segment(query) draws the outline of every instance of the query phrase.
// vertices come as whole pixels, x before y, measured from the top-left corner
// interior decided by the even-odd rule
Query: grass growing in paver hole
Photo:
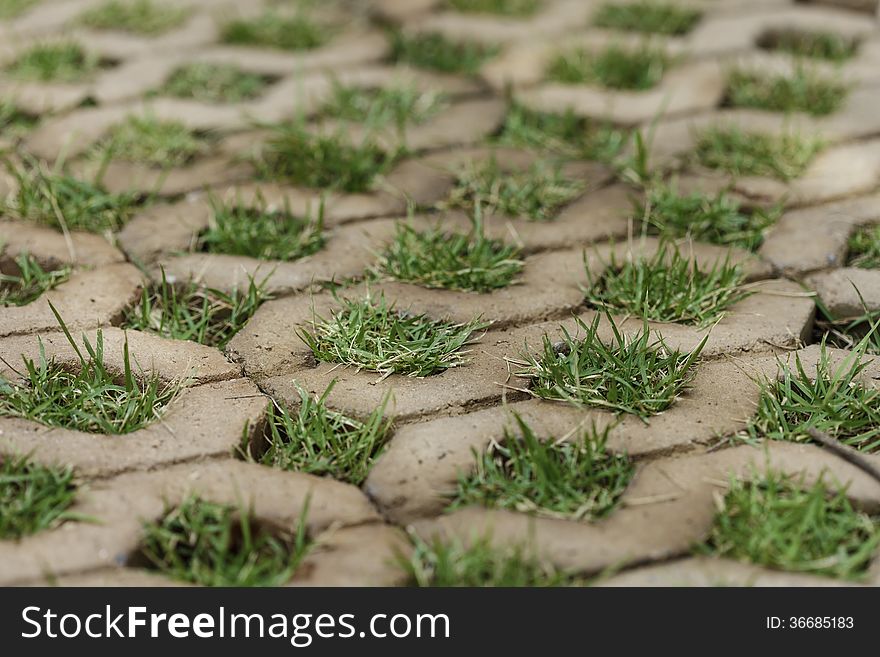
[[[67,520],[79,519],[78,515],[69,511],[76,497],[76,487],[74,483],[74,474],[71,468],[47,467],[29,461],[27,456],[0,456],[0,540],[15,539],[56,527]]]
[[[546,71],[546,76],[550,80],[566,84],[595,84],[611,89],[638,90],[647,90],[657,85],[671,64],[671,60],[662,49],[646,45],[635,48],[610,45],[597,53],[581,48],[561,53],[551,60]]]
[[[45,43],[34,45],[6,67],[6,72],[11,76],[22,80],[46,82],[74,83],[86,80],[93,76],[103,64],[97,55],[87,51],[80,45],[74,42],[58,42],[56,43]]]
[[[209,226],[199,237],[200,249],[207,252],[254,257],[258,259],[292,261],[314,254],[324,247],[324,205],[320,205],[316,216],[312,217],[310,213],[303,217],[296,216],[290,212],[289,207],[277,208],[270,207],[261,196],[254,203],[224,202],[217,199],[212,200],[213,213]]]
[[[852,349],[862,341],[866,341],[865,348],[865,354],[880,355],[880,333],[872,328],[880,322],[880,310],[873,310],[869,309],[862,298],[862,312],[857,315],[845,317],[835,316],[817,296],[816,301],[817,311],[815,321],[814,336],[832,346],[844,349]],[[861,294],[856,287],[857,292],[861,299]]]
[[[421,33],[410,36],[394,30],[389,36],[391,43],[391,60],[396,63],[407,64],[420,68],[450,73],[477,74],[484,63],[499,53],[499,48],[468,41],[453,41],[438,33]]]
[[[867,269],[875,269],[880,268],[880,225],[868,225],[857,228],[848,239],[847,265]]]
[[[416,537],[413,554],[408,558],[399,558],[399,565],[407,575],[410,586],[425,587],[544,587],[577,585],[583,583],[579,578],[540,561],[523,546],[505,547],[496,547],[486,538],[473,539],[468,546],[459,541],[445,541],[438,538],[427,542]]]
[[[62,266],[55,269],[45,270],[33,256],[27,253],[20,253],[14,260],[18,270],[17,274],[4,274],[0,271],[0,307],[7,306],[23,306],[35,300],[45,292],[54,288],[69,279],[71,272],[71,268],[67,266]]]
[[[36,360],[23,356],[24,372],[16,371],[21,381],[6,381],[0,377],[0,417],[17,417],[36,421],[46,425],[102,434],[126,434],[137,430],[158,419],[180,389],[179,384],[161,382],[157,372],[149,375],[141,371],[141,381],[135,375],[136,363],[130,355],[127,338],[123,348],[123,373],[111,371],[105,366],[103,334],[99,328],[94,346],[86,337],[82,337],[85,355],[73,338],[57,311],[51,307],[70,345],[76,353],[79,363],[76,371],[72,371],[47,358],[41,341],[40,346],[40,357]]]
[[[478,320],[462,323],[434,320],[422,314],[412,314],[398,309],[382,295],[377,298],[370,295],[362,299],[339,299],[341,308],[332,312],[330,319],[314,315],[310,329],[300,328],[297,333],[319,361],[337,363],[382,374],[383,378],[393,373],[416,377],[430,376],[466,364],[468,351],[462,348],[475,343],[472,334],[485,328],[487,324]]]
[[[153,569],[175,579],[207,586],[279,586],[288,582],[311,545],[306,533],[305,515],[308,508],[303,510],[297,529],[292,535],[259,524],[248,508],[210,502],[192,494],[174,508],[168,508],[162,518],[144,524],[140,552]]]
[[[209,103],[234,103],[252,99],[258,97],[270,82],[271,78],[266,76],[241,70],[230,64],[192,63],[176,69],[160,89],[159,93],[181,98],[190,98]]]
[[[486,13],[514,17],[527,17],[533,15],[541,5],[542,0],[446,0],[446,4],[453,9],[461,12],[472,13]]]
[[[353,193],[370,191],[377,177],[387,172],[395,162],[397,154],[387,152],[369,138],[358,144],[353,144],[340,133],[315,134],[310,132],[302,125],[294,122],[278,124],[270,127],[270,134],[253,159],[259,175],[264,179],[285,180],[309,187],[335,189]]]
[[[326,401],[334,385],[335,381],[319,396],[311,396],[303,389],[298,387],[300,402],[295,410],[290,411],[275,404],[271,408],[267,422],[265,451],[256,458],[260,463],[281,469],[303,472],[320,476],[326,476],[360,486],[366,478],[375,459],[383,450],[390,435],[390,421],[384,417],[388,397],[363,420],[354,419],[327,407]]]
[[[348,121],[363,123],[372,128],[380,128],[390,125],[402,131],[409,125],[423,123],[434,116],[449,104],[443,94],[433,91],[421,91],[414,86],[398,85],[375,89],[348,87],[336,84],[334,88],[333,96],[323,109],[322,114],[327,117]]]
[[[725,171],[736,176],[768,176],[787,181],[801,176],[824,145],[820,139],[791,133],[775,134],[750,132],[732,126],[710,128],[699,134],[695,152],[696,159],[704,166]]]
[[[145,36],[157,36],[181,25],[191,14],[191,9],[184,7],[176,7],[170,2],[153,2],[153,0],[108,0],[108,1],[85,12],[79,16],[78,22],[87,27],[102,30],[118,30]]]
[[[733,107],[754,108],[782,112],[804,112],[813,116],[826,116],[836,111],[844,101],[849,87],[844,84],[800,65],[791,75],[767,73],[749,70],[735,69],[729,72],[727,83],[726,104]]]
[[[543,151],[563,157],[578,159],[587,159],[610,162],[619,154],[625,145],[627,138],[625,132],[607,125],[594,124],[587,119],[577,116],[570,110],[560,114],[533,111],[515,103],[509,110],[502,129],[495,139],[497,143],[518,148],[525,148]]]
[[[859,47],[858,39],[826,31],[807,31],[791,29],[769,31],[758,40],[759,47],[769,50],[786,52],[799,57],[807,57],[827,60],[839,63],[851,58],[855,55]]]
[[[167,168],[184,166],[208,151],[210,141],[206,135],[195,132],[179,121],[164,120],[148,115],[141,116],[130,115],[122,122],[112,127],[105,138],[94,149],[93,155],[100,158],[119,159],[159,168]]]
[[[593,24],[598,27],[637,32],[680,36],[688,33],[696,26],[702,15],[701,11],[671,3],[648,0],[626,3],[608,2],[600,6],[593,18]]]
[[[292,51],[312,50],[320,47],[329,41],[335,31],[332,27],[314,19],[303,12],[290,16],[283,15],[269,11],[255,18],[234,20],[226,24],[221,31],[221,41],[227,44],[266,47]]]
[[[481,454],[476,454],[475,472],[459,477],[457,491],[448,508],[453,509],[475,504],[537,514],[541,516],[580,520],[594,520],[610,515],[634,474],[634,467],[625,456],[612,454],[606,450],[607,431],[585,430],[576,439],[569,441],[555,439],[539,440],[530,426],[516,415],[517,432],[506,427],[502,444],[493,443]]]
[[[707,269],[700,269],[691,257],[684,256],[674,244],[664,241],[650,258],[634,254],[621,263],[613,253],[603,273],[597,277],[585,263],[588,282],[583,291],[588,305],[605,311],[632,315],[651,321],[680,323],[704,327],[719,321],[730,307],[748,297],[750,293],[743,289],[744,274],[741,266],[730,262],[729,258],[720,259]]]
[[[397,280],[414,283],[426,287],[486,293],[510,285],[522,270],[524,263],[519,257],[520,248],[498,240],[487,238],[478,214],[470,233],[455,233],[442,230],[439,225],[425,230],[417,230],[407,223],[398,222],[394,239],[380,256],[376,269],[381,274]]]
[[[37,124],[39,118],[20,110],[12,100],[0,99],[0,134],[6,139],[20,137]]]
[[[650,232],[668,238],[688,237],[696,241],[741,248],[755,251],[763,242],[765,233],[778,219],[782,211],[780,207],[765,209],[744,209],[738,200],[724,190],[713,194],[698,192],[687,194],[679,193],[674,186],[662,184],[651,188],[644,209],[639,202],[634,205],[635,216],[641,215]]]
[[[581,182],[567,177],[563,174],[561,165],[547,160],[537,160],[524,171],[509,172],[502,169],[493,157],[483,161],[470,161],[460,167],[455,173],[457,177],[456,184],[447,199],[442,203],[442,207],[472,210],[478,202],[486,212],[496,212],[533,221],[551,221],[562,206],[579,196],[586,186]]]
[[[646,324],[634,335],[625,335],[610,316],[605,316],[614,336],[607,346],[599,337],[600,314],[596,315],[589,325],[580,318],[575,318],[579,336],[563,328],[563,340],[555,344],[546,334],[543,339],[543,350],[538,354],[524,353],[520,360],[508,359],[517,368],[516,376],[530,381],[529,393],[540,398],[603,408],[620,413],[630,413],[645,419],[671,407],[679,395],[689,387],[708,334],[691,353],[669,349],[660,337],[653,339]]]
[[[32,7],[39,3],[42,0],[0,0],[0,19],[6,20],[16,18]]]
[[[9,161],[4,162],[8,174],[16,181],[15,190],[7,198],[0,200],[0,213],[11,219],[26,221],[48,226],[65,232],[77,230],[108,234],[121,228],[135,213],[139,200],[135,194],[106,192],[98,183],[90,183],[60,172],[52,171],[43,163],[29,159],[20,164]]]
[[[126,311],[123,327],[152,332],[167,338],[193,341],[222,349],[253,315],[262,303],[269,298],[264,283],[249,279],[247,288],[243,291],[237,288],[228,293],[217,289],[203,287],[193,281],[176,285],[169,283],[163,270],[161,280],[156,284],[144,289],[138,305]]]
[[[857,580],[865,573],[880,542],[880,524],[866,514],[855,509],[847,498],[845,489],[830,490],[821,479],[811,486],[778,472],[769,472],[762,479],[752,483],[733,480],[719,507],[711,533],[705,544],[697,548],[698,552],[737,559],[777,569]]]
[[[815,428],[862,452],[871,453],[880,451],[880,390],[874,389],[861,378],[871,359],[864,356],[871,339],[870,335],[864,338],[837,364],[833,363],[824,340],[820,345],[820,357],[814,371],[811,362],[805,366],[797,353],[793,365],[780,364],[781,373],[778,378],[761,381],[761,392],[756,412],[749,422],[747,433],[753,438],[766,438],[799,442],[809,442],[808,429]],[[871,330],[876,333],[876,323]]]

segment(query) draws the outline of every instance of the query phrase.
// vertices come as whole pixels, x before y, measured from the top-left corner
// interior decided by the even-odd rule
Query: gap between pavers
[[[304,561],[291,583],[312,584],[387,585],[401,583],[402,574],[394,566],[394,553],[406,550],[406,542],[400,531],[384,525],[366,497],[354,486],[305,474],[278,471],[258,465],[228,460],[191,465],[174,466],[161,471],[129,474],[92,483],[80,492],[73,510],[97,521],[70,521],[57,528],[14,541],[0,541],[0,580],[5,584],[44,581],[55,576],[117,567],[124,580],[140,545],[143,522],[161,518],[167,505],[176,505],[194,493],[210,502],[251,508],[256,521],[295,534],[303,507],[308,499],[307,533],[318,545]],[[167,578],[157,576],[155,580],[165,583]]]

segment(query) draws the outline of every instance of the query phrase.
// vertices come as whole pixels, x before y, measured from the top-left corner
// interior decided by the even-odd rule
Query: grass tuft
[[[848,89],[846,85],[801,66],[791,75],[772,74],[738,69],[732,70],[728,75],[726,104],[733,107],[753,108],[781,112],[804,112],[813,116],[826,116],[836,111],[844,101]]]
[[[640,0],[636,2],[625,3],[607,2],[600,6],[593,18],[593,24],[598,27],[620,30],[676,36],[687,34],[696,26],[702,15],[701,11],[671,3],[648,0]]]
[[[81,14],[78,21],[83,25],[98,30],[117,30],[145,36],[159,36],[181,25],[191,14],[191,9],[184,7],[176,7],[169,3],[158,3],[151,0],[108,0],[108,1]]]
[[[468,162],[456,172],[457,178],[456,185],[442,206],[472,211],[478,203],[487,211],[534,221],[551,221],[563,206],[579,196],[585,188],[582,182],[564,177],[560,165],[544,160],[537,160],[527,170],[516,172],[505,172],[493,157],[481,162]]]
[[[248,509],[213,503],[192,495],[176,507],[167,509],[164,516],[158,520],[144,524],[141,552],[155,570],[175,579],[207,586],[277,586],[287,584],[309,548],[303,514],[295,535],[290,536],[257,524]]]
[[[801,176],[824,145],[821,140],[788,133],[776,135],[756,132],[747,132],[737,127],[717,127],[703,131],[699,136],[695,154],[701,165],[711,168],[724,170],[736,176],[767,176],[787,181]]]
[[[432,91],[423,92],[412,86],[397,86],[375,89],[367,89],[336,85],[331,99],[323,109],[323,116],[346,121],[362,123],[374,129],[383,128],[390,125],[402,133],[408,125],[424,123],[446,107],[448,103],[443,94]]]
[[[689,353],[669,349],[660,337],[653,341],[647,325],[637,334],[625,336],[610,317],[606,316],[614,336],[610,345],[605,345],[598,336],[601,317],[598,313],[589,325],[576,316],[575,321],[583,337],[578,337],[563,328],[563,340],[555,344],[545,334],[542,353],[535,355],[525,353],[522,360],[510,362],[520,367],[515,376],[530,380],[530,393],[539,398],[569,402],[578,405],[600,407],[619,413],[631,413],[644,419],[670,408],[678,396],[688,388],[708,335]]]
[[[605,517],[612,512],[634,473],[634,467],[625,456],[611,454],[606,449],[607,432],[585,431],[574,441],[549,439],[545,441],[539,440],[531,428],[517,415],[518,433],[506,428],[502,444],[492,443],[485,452],[476,455],[475,472],[459,477],[457,492],[449,507],[453,509],[475,504],[536,514],[541,516],[577,520],[593,520]]]
[[[376,299],[369,295],[361,300],[340,299],[341,308],[328,319],[315,315],[312,321],[312,331],[301,327],[297,334],[312,351],[317,360],[336,363],[382,374],[383,378],[393,373],[416,377],[430,376],[466,364],[468,351],[461,349],[476,342],[471,337],[474,332],[484,329],[488,324],[475,320],[461,324],[432,319],[422,314],[413,315],[396,309],[394,304],[388,304],[383,295]]]
[[[235,103],[253,99],[261,94],[269,82],[268,77],[240,70],[234,66],[226,64],[193,63],[181,67],[174,71],[162,87],[160,93],[180,98],[189,98],[208,103]]]
[[[447,4],[453,9],[465,13],[486,13],[512,17],[527,17],[533,15],[541,5],[541,0],[447,0]]]
[[[40,43],[32,47],[6,67],[6,72],[11,76],[21,80],[45,82],[74,83],[81,82],[93,76],[101,66],[101,60],[75,42]]]
[[[183,166],[207,152],[210,141],[205,137],[191,130],[181,122],[161,120],[148,115],[142,116],[131,115],[124,121],[111,128],[108,135],[95,149],[95,156],[111,159],[117,158],[132,162],[165,169]]]
[[[559,54],[549,63],[546,73],[548,79],[565,84],[593,84],[612,89],[635,90],[646,90],[658,85],[672,62],[663,50],[646,45],[634,48],[611,45],[598,52],[593,52],[580,48]]]
[[[44,293],[56,287],[69,279],[72,269],[68,266],[64,266],[51,270],[44,270],[36,259],[28,253],[21,253],[14,260],[18,270],[18,274],[4,274],[0,271],[0,307],[9,306],[21,306],[26,305],[37,299]]]
[[[391,46],[391,60],[396,63],[407,64],[420,68],[443,72],[476,75],[484,63],[499,53],[498,46],[488,46],[468,41],[452,41],[438,33],[424,33],[408,36],[399,31],[390,32]]]
[[[290,16],[283,16],[273,12],[267,12],[256,18],[234,20],[224,26],[221,32],[221,41],[228,44],[274,48],[291,51],[313,50],[322,46],[331,38],[333,31],[328,25],[321,24],[303,13]]]
[[[27,457],[0,456],[0,540],[16,539],[58,526],[67,520],[72,520],[80,517],[70,511],[76,496],[73,470],[69,468],[47,467],[30,462]]]
[[[759,47],[769,50],[786,52],[797,57],[804,57],[827,60],[837,63],[843,62],[853,57],[858,51],[859,43],[857,39],[826,31],[805,31],[793,29],[775,30],[758,40]]]
[[[874,225],[860,226],[848,239],[847,265],[849,266],[867,269],[875,269],[880,268],[880,225]]]
[[[679,323],[706,327],[720,320],[731,306],[748,297],[750,293],[741,289],[744,278],[742,266],[730,263],[729,257],[715,262],[709,270],[700,270],[691,258],[684,256],[675,245],[664,240],[651,257],[635,256],[620,264],[613,253],[606,269],[599,277],[594,277],[589,266],[585,266],[589,285],[583,289],[587,305],[609,312],[632,315],[651,321]]]
[[[864,575],[880,542],[880,527],[876,521],[853,507],[847,498],[845,488],[832,493],[821,479],[809,487],[781,473],[771,472],[756,484],[733,480],[726,495],[720,503],[709,539],[698,551],[718,556],[729,557],[777,569],[857,580]]]

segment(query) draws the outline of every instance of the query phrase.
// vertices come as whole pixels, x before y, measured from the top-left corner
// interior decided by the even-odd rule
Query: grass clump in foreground
[[[730,106],[753,108],[782,112],[804,112],[814,116],[826,116],[837,110],[845,98],[847,91],[846,85],[818,74],[800,66],[792,75],[769,74],[754,71],[734,70],[728,74],[726,103]]]
[[[373,141],[367,138],[360,144],[352,144],[341,134],[315,134],[308,131],[299,123],[274,125],[271,129],[271,134],[254,158],[254,163],[260,176],[265,179],[284,180],[314,188],[335,189],[352,193],[370,192],[377,177],[387,172],[396,160],[397,154],[386,152]]]
[[[579,438],[571,441],[539,440],[531,428],[516,415],[518,433],[506,428],[502,444],[493,443],[484,453],[477,455],[476,469],[472,474],[460,476],[456,494],[449,508],[453,509],[473,504],[532,513],[542,516],[580,520],[594,520],[610,515],[634,474],[634,467],[625,456],[611,454],[606,449],[607,432],[583,431]]]
[[[470,233],[452,233],[444,231],[438,226],[420,232],[405,222],[398,222],[394,239],[380,256],[377,269],[380,273],[397,280],[414,283],[424,287],[467,291],[484,293],[511,285],[525,264],[519,257],[519,248],[495,239],[486,238],[481,221],[475,221]]]
[[[331,38],[333,31],[329,26],[320,23],[301,12],[291,16],[283,16],[273,12],[267,12],[253,19],[239,19],[230,22],[223,27],[221,33],[221,41],[228,44],[274,48],[291,51],[313,50],[322,46]]]
[[[245,101],[258,97],[268,84],[268,77],[240,70],[234,66],[226,64],[192,63],[181,67],[174,71],[162,87],[160,93],[181,98],[189,98],[209,103],[232,103]]]
[[[715,262],[709,270],[700,270],[693,260],[685,256],[671,243],[664,241],[651,257],[636,256],[619,264],[613,253],[604,273],[595,278],[589,266],[585,266],[589,284],[584,290],[586,302],[591,306],[605,311],[633,315],[649,321],[681,323],[703,327],[713,324],[723,317],[727,309],[750,295],[742,289],[744,274],[740,265],[732,264],[728,258]]]
[[[246,256],[266,260],[293,261],[313,254],[322,249],[325,243],[323,228],[323,204],[319,209],[317,216],[298,217],[292,214],[287,207],[281,210],[270,208],[260,196],[252,206],[238,203],[226,203],[216,199],[212,200],[213,214],[209,227],[199,236],[200,247],[204,252]]]
[[[280,586],[289,581],[309,548],[305,522],[305,508],[295,534],[289,535],[260,525],[253,519],[251,510],[210,502],[194,495],[187,498],[178,506],[167,509],[162,519],[144,524],[141,552],[153,569],[175,579],[207,586]]]
[[[859,43],[857,39],[826,31],[805,31],[793,29],[785,29],[770,32],[758,41],[758,45],[765,49],[786,52],[798,57],[807,57],[815,59],[822,59],[839,63],[851,58],[858,52]]]
[[[582,48],[559,54],[549,63],[546,73],[548,79],[565,84],[595,84],[612,89],[635,90],[646,90],[658,85],[672,61],[663,50],[645,45],[637,48],[633,48],[611,45],[598,52],[592,52]]]
[[[880,225],[860,226],[848,239],[847,265],[849,266],[867,269],[875,269],[880,268]]]
[[[79,44],[72,42],[36,44],[5,68],[6,72],[11,76],[23,80],[45,82],[74,83],[81,82],[93,76],[101,66],[101,62],[97,56],[88,52]]]
[[[493,157],[481,162],[468,162],[456,172],[457,178],[456,185],[443,205],[450,208],[472,210],[479,204],[488,211],[535,221],[551,221],[561,207],[581,194],[584,189],[584,183],[565,177],[560,166],[541,159],[535,162],[526,170],[517,172],[505,172]]]
[[[135,213],[139,200],[136,195],[128,193],[108,193],[97,183],[86,182],[60,172],[50,171],[46,165],[35,160],[26,160],[23,164],[5,163],[8,174],[15,180],[15,191],[0,202],[0,212],[9,218],[44,225],[64,232],[77,230],[107,234],[120,229]]]
[[[815,156],[824,147],[821,140],[789,133],[777,135],[755,132],[747,132],[737,127],[718,127],[705,130],[699,135],[695,153],[697,160],[704,166],[725,171],[736,176],[767,176],[786,181],[799,177],[805,172]]]
[[[44,270],[37,260],[31,255],[27,253],[20,253],[14,261],[18,270],[18,274],[4,274],[0,271],[0,307],[9,306],[23,306],[39,298],[43,293],[56,287],[69,279],[71,272],[71,267],[65,266],[52,270]]]
[[[117,30],[147,36],[157,36],[181,25],[192,14],[189,8],[178,8],[166,2],[160,4],[151,0],[108,0],[108,1],[80,15],[79,22],[84,26],[100,30]]]
[[[143,290],[139,304],[126,312],[123,327],[155,333],[166,338],[188,340],[222,349],[253,315],[262,303],[269,298],[263,285],[250,278],[247,289],[243,292],[236,288],[230,293],[210,288],[202,288],[195,281],[176,286],[168,282],[163,271],[162,280],[157,284]]]
[[[447,0],[447,4],[453,9],[461,12],[472,13],[487,13],[515,17],[527,17],[533,15],[541,5],[541,0]]]
[[[495,46],[489,46],[467,41],[452,41],[438,33],[422,33],[411,36],[396,31],[391,33],[391,58],[393,62],[411,65],[420,68],[450,73],[477,74],[484,63],[496,55],[500,50]]]
[[[180,122],[161,120],[151,116],[139,116],[131,115],[126,120],[112,128],[106,138],[96,148],[95,156],[111,159],[115,158],[159,168],[167,168],[183,166],[207,152],[209,141],[206,137],[193,131]]]
[[[447,106],[447,101],[441,93],[430,91],[421,91],[414,86],[396,86],[374,89],[366,89],[336,85],[332,97],[321,113],[325,116],[346,121],[362,123],[371,128],[383,128],[390,125],[402,132],[408,125],[424,123]]]
[[[698,10],[670,3],[645,0],[627,3],[608,2],[600,6],[593,18],[593,24],[598,27],[644,33],[649,33],[678,36],[686,34],[692,30],[700,20],[702,13]]]
[[[99,330],[94,345],[83,335],[84,354],[53,307],[54,312],[69,343],[76,353],[79,361],[79,371],[73,372],[46,358],[42,342],[40,357],[37,361],[23,356],[25,372],[17,372],[23,381],[6,381],[0,377],[0,417],[17,417],[39,422],[46,425],[102,434],[126,434],[140,429],[160,417],[164,407],[175,397],[180,385],[162,383],[157,373],[149,376],[142,372],[142,382],[136,378],[127,340],[123,350],[123,372],[121,378],[116,372],[108,371],[104,362],[103,333]]]
[[[74,474],[71,468],[46,467],[31,462],[25,457],[0,456],[0,540],[15,539],[56,527],[67,520],[78,519],[78,515],[69,511],[76,497],[76,487],[74,483]]]
[[[620,413],[631,413],[644,419],[670,408],[677,397],[689,387],[708,335],[690,353],[669,349],[660,337],[653,341],[647,325],[636,335],[625,336],[610,316],[606,316],[613,333],[611,344],[607,345],[599,339],[599,325],[602,318],[598,313],[589,325],[576,316],[575,322],[583,337],[578,337],[563,328],[563,341],[554,344],[545,334],[541,353],[537,355],[526,353],[521,360],[510,362],[520,367],[515,375],[530,382],[529,393],[540,398],[603,408]]]
[[[636,205],[636,213],[641,212],[650,232],[668,238],[688,237],[694,240],[755,251],[763,242],[765,231],[777,221],[781,213],[781,208],[744,210],[739,201],[724,191],[711,194],[696,192],[689,194],[681,194],[671,185],[658,185],[650,190],[644,210]]]
[[[857,579],[865,573],[880,542],[880,527],[876,521],[853,507],[847,498],[845,488],[833,493],[821,479],[809,487],[780,473],[770,472],[760,481],[752,483],[733,480],[719,507],[709,539],[697,551],[717,556],[734,558],[777,569],[850,579]]]
[[[312,397],[299,387],[300,404],[294,413],[274,404],[268,419],[265,450],[257,459],[260,463],[281,469],[303,472],[320,476],[326,476],[360,486],[366,478],[375,459],[382,451],[390,435],[390,421],[384,418],[388,397],[365,419],[361,421],[327,408],[326,401],[334,385],[335,381],[319,396]]]
[[[466,545],[456,541],[444,541],[437,539],[430,542],[416,539],[413,553],[409,559],[399,559],[400,567],[406,572],[411,586],[424,587],[536,587],[569,586],[582,583],[579,579],[548,564],[543,563],[533,556],[522,546],[510,548],[500,548],[493,546],[488,538],[479,538]]]
[[[432,319],[422,314],[413,315],[396,309],[393,304],[388,304],[383,295],[376,299],[369,295],[361,300],[340,299],[341,308],[333,312],[330,320],[314,315],[311,331],[302,327],[297,333],[319,361],[338,363],[382,374],[383,378],[394,373],[417,377],[433,375],[466,363],[468,351],[461,348],[473,344],[472,334],[486,327],[485,323],[475,320],[461,324]]]
[[[780,364],[781,373],[779,377],[763,381],[756,413],[750,421],[747,431],[752,438],[766,438],[799,442],[809,442],[808,429],[814,428],[861,452],[870,453],[880,451],[880,391],[867,385],[861,378],[871,359],[862,359],[876,329],[875,324],[871,334],[862,339],[839,364],[833,364],[824,340],[820,345],[820,357],[814,372],[809,362],[809,373],[796,353],[794,366]]]
[[[621,151],[626,143],[626,133],[613,127],[592,124],[587,119],[576,116],[570,109],[562,114],[557,114],[533,111],[519,105],[513,105],[507,115],[500,133],[495,139],[497,143],[508,146],[538,150],[567,158],[596,160],[610,163]]]

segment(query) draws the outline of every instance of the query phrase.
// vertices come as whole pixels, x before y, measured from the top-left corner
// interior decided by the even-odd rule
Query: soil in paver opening
[[[304,51],[313,50],[326,44],[337,30],[326,22],[317,21],[303,12],[292,16],[284,16],[270,11],[258,17],[250,19],[240,19],[229,22],[221,29],[221,41],[231,45],[238,45],[273,48],[290,51]]]
[[[855,56],[859,49],[860,43],[858,39],[826,31],[806,31],[791,29],[769,31],[760,37],[757,44],[761,48],[772,51],[782,51],[796,56],[827,60],[840,63]]]
[[[166,2],[159,3],[152,0],[107,0],[106,2],[82,13],[76,21],[83,26],[99,30],[117,30],[145,36],[159,36],[183,24],[192,13],[192,9],[176,7]]]
[[[824,145],[821,139],[788,132],[778,135],[760,132],[750,132],[734,126],[723,127],[719,126],[702,131],[698,137],[694,155],[700,164],[709,168],[723,170],[735,176],[766,176],[788,181],[801,176]]]
[[[397,31],[390,33],[392,62],[411,65],[415,67],[449,73],[477,74],[482,65],[499,53],[500,49],[495,46],[489,46],[468,41],[452,41],[438,33],[423,33],[409,36]]]
[[[848,90],[847,86],[828,76],[823,75],[801,64],[792,75],[770,74],[756,71],[735,69],[728,74],[727,92],[722,106],[762,109],[780,112],[803,112],[813,116],[824,116],[832,114],[841,106],[846,97]]]
[[[14,102],[7,99],[0,99],[0,133],[6,139],[15,138],[19,138],[35,127],[39,121],[39,117],[23,112],[15,106]]]
[[[45,292],[54,288],[69,279],[72,269],[67,266],[62,266],[52,269],[44,269],[34,257],[26,253],[21,253],[13,259],[17,269],[15,273],[0,273],[0,307],[9,306],[23,306],[37,299]]]
[[[593,24],[597,27],[636,32],[680,36],[688,33],[696,26],[702,15],[701,11],[672,3],[642,0],[637,2],[607,2],[600,6],[593,17]]]
[[[78,515],[70,511],[76,496],[73,471],[69,468],[47,467],[30,462],[26,457],[3,455],[0,459],[0,540],[18,539],[25,536],[56,527],[68,520],[80,519]]]
[[[545,0],[445,0],[445,4],[450,8],[464,13],[482,13],[513,17],[529,17],[536,13],[541,7]]]
[[[448,105],[448,100],[444,94],[432,91],[421,91],[414,86],[392,86],[385,88],[366,89],[336,85],[331,99],[323,108],[322,113],[325,117],[364,124],[368,129],[380,129],[390,125],[402,131],[408,124],[421,124],[433,117]]]
[[[112,127],[105,138],[95,146],[91,155],[94,159],[105,160],[119,159],[162,169],[183,166],[208,152],[214,138],[210,133],[190,130],[182,122],[161,120],[149,115],[139,116],[131,115],[122,122]]]
[[[558,54],[548,65],[546,75],[549,80],[571,85],[586,84],[596,84],[610,89],[629,90],[648,90],[658,85],[672,62],[662,49],[646,45],[636,48],[632,48],[612,45],[599,52],[591,52],[584,49],[576,49]]]
[[[12,77],[25,81],[71,83],[85,82],[91,79],[102,69],[110,68],[116,64],[113,60],[101,58],[85,49],[77,42],[63,42],[38,44],[23,53],[5,68],[6,73]]]
[[[182,98],[188,98],[209,103],[235,103],[253,99],[259,97],[269,85],[276,81],[277,77],[256,74],[240,70],[234,66],[223,64],[196,63],[183,66],[175,70],[156,93]]]

